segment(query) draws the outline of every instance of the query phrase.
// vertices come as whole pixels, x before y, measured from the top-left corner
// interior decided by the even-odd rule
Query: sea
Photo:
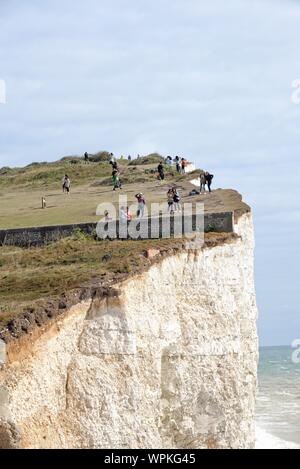
[[[256,449],[300,449],[300,363],[294,363],[293,356],[295,350],[287,346],[281,346],[279,347],[264,347],[260,348],[260,354],[258,374],[259,387],[256,410]]]

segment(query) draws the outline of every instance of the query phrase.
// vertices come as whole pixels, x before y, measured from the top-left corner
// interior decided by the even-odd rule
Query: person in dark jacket
[[[118,172],[118,165],[116,161],[115,161],[113,162],[112,163],[112,170],[117,170]]]
[[[160,162],[157,168],[158,174],[158,180],[159,178],[162,182],[163,181],[165,177],[164,172],[164,167],[162,163],[163,162]]]
[[[211,188],[212,180],[214,176],[215,175],[210,174],[207,170],[205,173],[205,177],[207,184],[209,192],[211,192]]]

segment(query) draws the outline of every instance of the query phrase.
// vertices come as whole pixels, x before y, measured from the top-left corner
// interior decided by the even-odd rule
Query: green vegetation
[[[75,160],[78,164],[74,164],[71,159],[58,162],[46,164],[32,164],[24,168],[4,169],[0,170],[0,190],[7,188],[23,188],[27,189],[44,188],[54,188],[59,185],[64,174],[68,174],[70,178],[78,184],[83,184],[93,179],[107,177],[111,172],[111,168],[108,163],[89,164],[85,164],[80,160]]]
[[[1,247],[0,252],[0,324],[6,323],[34,301],[45,298],[58,296],[69,289],[78,287],[92,278],[102,279],[106,280],[111,275],[134,272],[149,262],[145,256],[146,249],[153,247],[163,249],[172,246],[181,246],[183,241],[173,240],[117,241],[98,241],[79,232],[73,236],[40,248],[24,249],[12,247]]]
[[[164,161],[164,159],[161,155],[157,153],[153,153],[146,156],[141,157],[133,160],[129,163],[130,166],[141,165],[145,165],[154,164],[158,165],[160,162]]]
[[[199,176],[201,170],[185,175],[177,174],[174,168],[165,167],[165,182],[158,181],[156,169],[158,162],[163,159],[160,155],[154,154],[129,162],[125,159],[118,161],[123,187],[121,191],[112,191],[111,180],[111,167],[107,160],[108,152],[100,152],[93,157],[94,161],[86,164],[81,157],[71,156],[52,163],[33,163],[23,168],[11,168],[5,167],[0,169],[0,228],[38,226],[98,221],[96,210],[99,203],[110,202],[117,206],[120,194],[128,196],[128,203],[134,214],[136,209],[135,194],[139,191],[144,193],[148,207],[153,202],[166,202],[166,191],[175,184],[181,189],[182,201],[196,202],[195,198],[189,198],[189,193],[192,187],[188,181]],[[140,241],[98,241],[79,232],[58,242],[38,248],[28,249],[0,247],[0,325],[4,325],[35,303],[41,300],[58,298],[66,291],[78,287],[95,278],[104,284],[108,281],[130,273],[139,272],[151,262],[145,256],[145,251],[149,248],[158,248],[162,251],[173,249],[182,249],[182,240],[167,239]],[[233,191],[215,191],[211,196],[200,200],[205,202],[207,210],[214,211],[221,209],[237,208],[237,194]],[[71,180],[71,194],[62,194],[61,181],[64,174],[68,174]],[[214,242],[222,242],[222,234],[208,233],[205,239]],[[41,209],[41,196],[46,197],[47,209]]]
[[[91,161],[87,164],[81,159],[77,157],[65,157],[60,161],[52,163],[34,163],[22,168],[12,168],[4,167],[0,169],[0,190],[12,188],[37,189],[53,189],[59,186],[63,176],[67,173],[73,184],[80,185],[97,180],[99,184],[103,181],[104,185],[111,183],[111,167],[108,162],[100,160],[100,162]],[[126,183],[135,182],[137,177],[140,178],[137,182],[145,182],[152,179],[150,168],[153,174],[159,161],[161,161],[161,157],[151,156],[149,157],[142,157],[129,163],[129,165],[127,160],[118,160],[118,164],[120,168],[122,180]],[[166,167],[166,173],[172,175],[176,176],[175,169]],[[98,159],[97,154],[94,159]]]
[[[120,178],[123,184],[122,191],[112,191],[111,168],[109,162],[91,162],[87,164],[79,157],[74,156],[66,157],[59,161],[51,163],[33,163],[23,168],[0,168],[0,228],[6,228],[78,223],[83,222],[97,222],[96,209],[100,203],[109,202],[117,203],[119,194],[127,195],[129,204],[135,204],[134,194],[139,191],[144,193],[147,203],[166,201],[166,192],[169,185],[178,183],[183,187],[191,177],[187,175],[178,175],[174,168],[166,167],[165,171],[166,177],[163,185],[158,182],[156,169],[161,157],[155,154],[138,159],[143,163],[137,165],[129,164],[127,160],[118,160],[120,171]],[[67,173],[71,180],[71,192],[69,197],[62,193],[61,184],[62,178]],[[101,152],[93,156],[101,159],[107,157],[108,152]],[[40,205],[42,196],[46,198],[47,208],[43,210]],[[196,177],[193,173],[192,177]]]
[[[172,249],[179,250],[183,248],[184,239],[168,239],[133,241],[128,240],[124,241],[117,240],[113,241],[99,241],[78,231],[73,236],[39,248],[24,249],[13,247],[1,247],[0,252],[0,328],[39,300],[57,298],[68,290],[82,286],[88,281],[96,278],[97,282],[104,283],[113,278],[118,274],[126,274],[138,272],[149,265],[150,261],[146,258],[145,254],[148,248],[158,249],[162,252],[168,252]],[[217,243],[224,240],[224,234],[210,233],[205,235],[206,243]]]

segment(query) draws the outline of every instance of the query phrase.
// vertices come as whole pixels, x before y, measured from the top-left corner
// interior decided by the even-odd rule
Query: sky
[[[255,265],[257,298],[260,313],[258,326],[261,345],[289,344],[300,336],[299,277],[300,253],[299,243],[300,219],[299,204],[300,98],[300,91],[291,86],[300,76],[300,0],[294,0],[114,0],[0,0],[0,102],[3,97],[3,82],[6,88],[6,104],[0,104],[0,166],[22,166],[31,162],[56,160],[62,156],[107,150],[117,154],[145,154],[156,151],[167,154],[184,156],[215,175],[214,187],[236,188],[253,209],[256,237]]]

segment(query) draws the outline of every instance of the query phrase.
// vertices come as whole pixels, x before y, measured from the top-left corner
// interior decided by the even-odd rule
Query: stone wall
[[[52,242],[71,235],[78,230],[88,234],[96,233],[97,223],[84,223],[82,224],[64,225],[37,227],[9,229],[5,230],[0,230],[0,245],[13,245],[21,247],[40,246],[47,243]],[[222,213],[215,213],[205,214],[204,219],[195,215],[185,217],[184,219],[180,216],[170,217],[170,236],[173,237],[175,232],[178,232],[178,225],[181,225],[183,234],[203,231],[203,223],[204,225],[204,231],[229,232],[233,232],[233,212],[224,212]],[[98,228],[105,230],[109,233],[115,233],[115,236],[106,236],[109,237],[115,237],[123,239],[132,239],[163,238],[170,237],[163,228],[166,217],[160,217],[157,231],[153,229],[154,224],[158,222],[158,218],[146,218],[139,221],[134,219],[128,232],[124,234],[124,227],[119,221],[103,224],[99,223]],[[134,234],[139,230],[139,235]]]

